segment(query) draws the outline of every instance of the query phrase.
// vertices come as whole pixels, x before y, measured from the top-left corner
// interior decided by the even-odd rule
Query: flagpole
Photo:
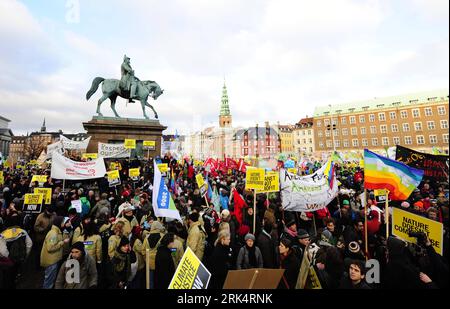
[[[256,230],[256,195],[257,191],[258,190],[254,189],[254,210],[253,217],[254,215],[253,222],[253,233],[255,236]]]
[[[366,262],[368,259],[368,240],[367,223],[367,189],[364,189],[364,198],[365,202],[364,207],[365,225],[364,229],[365,239],[365,248]]]
[[[385,215],[386,233],[386,241],[389,237],[389,216],[388,199],[388,193],[386,190],[385,195]]]
[[[148,248],[146,250],[146,289],[150,289],[150,271],[149,267],[150,261],[150,252]]]

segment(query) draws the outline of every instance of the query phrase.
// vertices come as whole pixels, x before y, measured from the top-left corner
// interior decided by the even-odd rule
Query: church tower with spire
[[[224,87],[223,85],[221,104],[219,119],[219,126],[222,128],[228,127],[232,127],[232,118],[229,107],[229,103],[226,85],[224,80]]]
[[[45,117],[40,131],[41,133],[45,133],[46,131],[46,124]]]

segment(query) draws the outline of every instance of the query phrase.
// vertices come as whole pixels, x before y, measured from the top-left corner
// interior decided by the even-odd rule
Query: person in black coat
[[[221,231],[218,236],[213,253],[208,263],[210,271],[212,275],[211,280],[209,287],[213,289],[222,289],[226,279],[229,270],[232,269],[233,261],[232,250],[230,247],[230,234],[226,231]]]
[[[100,194],[104,193],[108,193],[110,189],[109,188],[109,183],[108,178],[106,173],[104,176],[104,177],[99,180],[98,185],[100,193]]]
[[[262,231],[257,238],[257,243],[256,243],[260,250],[263,257],[263,262],[264,268],[272,269],[276,268],[277,260],[276,241],[271,237],[272,226],[269,222],[265,222],[264,227]]]
[[[278,286],[278,289],[295,289],[298,277],[301,262],[295,254],[292,248],[292,242],[286,238],[282,238],[280,242],[279,249],[279,269],[286,269],[282,277]]]
[[[428,276],[420,271],[413,263],[410,252],[409,253],[405,242],[390,235],[387,242],[388,250],[388,260],[383,278],[384,278],[384,288],[391,289],[413,289],[436,288],[436,286]]]
[[[172,253],[171,249],[174,245],[174,233],[169,233],[164,235],[160,242],[155,259],[155,289],[168,289],[170,283],[175,273],[175,265],[172,257]]]

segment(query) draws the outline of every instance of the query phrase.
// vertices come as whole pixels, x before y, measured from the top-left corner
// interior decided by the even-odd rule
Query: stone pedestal
[[[143,141],[155,141],[156,144],[154,150],[143,150],[144,157],[154,157],[161,154],[162,133],[167,127],[160,124],[159,120],[154,120],[127,118],[102,117],[98,116],[93,116],[92,120],[82,123],[87,133],[87,135],[91,137],[86,153],[98,153],[98,142],[107,143],[122,143],[126,139],[135,139],[139,148]]]

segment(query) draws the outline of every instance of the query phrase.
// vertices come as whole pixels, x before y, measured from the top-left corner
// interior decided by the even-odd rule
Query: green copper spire
[[[223,86],[221,103],[220,116],[230,116],[229,102],[228,98],[227,89],[224,81],[224,86]]]

